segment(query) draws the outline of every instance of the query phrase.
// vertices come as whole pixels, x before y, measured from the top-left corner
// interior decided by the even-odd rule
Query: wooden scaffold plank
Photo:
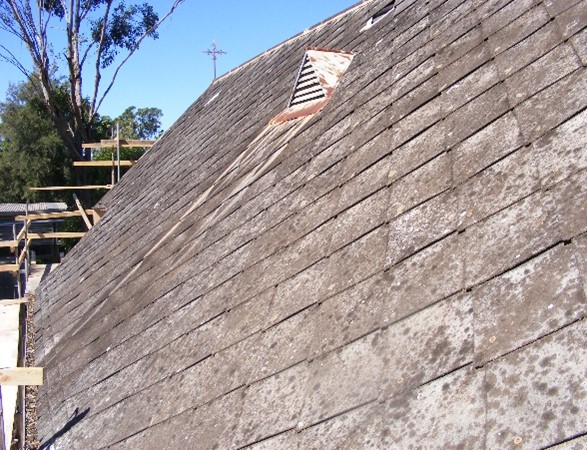
[[[123,160],[119,161],[111,160],[110,161],[106,160],[101,160],[99,161],[96,160],[92,161],[74,161],[73,164],[74,167],[111,167],[120,165],[122,167],[129,167],[135,165],[137,161],[131,160]]]
[[[20,269],[20,265],[16,264],[1,264],[0,267],[0,272],[18,272]]]
[[[103,140],[98,143],[86,143],[82,144],[82,148],[86,149],[107,148],[115,148],[118,144],[122,148],[139,148],[152,147],[156,141],[152,140],[132,140],[120,139],[119,141],[116,139],[111,139],[109,140]]]
[[[0,385],[12,386],[41,385],[43,384],[43,367],[17,367],[15,368],[0,368]]]
[[[27,256],[28,252],[28,250],[32,241],[33,240],[29,237],[26,242],[25,246],[20,255],[18,259],[17,264],[20,268],[24,260]]]
[[[21,298],[11,299],[0,299],[0,307],[5,306],[12,305],[16,305],[30,302],[30,298],[28,297],[19,297]]]
[[[92,227],[93,227],[81,203],[76,194],[73,194],[73,197],[76,204],[81,215],[81,216],[85,223],[89,231]]]
[[[37,233],[28,233],[28,239],[61,239],[76,238],[80,238],[84,236],[85,232],[41,232]]]
[[[62,186],[40,187],[29,187],[30,190],[35,191],[45,191],[68,190],[81,190],[104,189],[112,189],[114,185],[108,184],[110,185],[95,185],[73,186]]]
[[[35,214],[21,215],[16,216],[15,219],[17,221],[21,221],[26,219],[33,220],[39,220],[54,219],[74,217],[81,217],[81,211],[63,211],[61,212],[39,213]],[[89,215],[93,214],[93,209],[86,209],[85,212]]]
[[[15,240],[17,246],[24,237],[26,233],[31,222],[27,219],[25,219],[25,221],[24,226],[23,226],[18,234],[15,239]]]

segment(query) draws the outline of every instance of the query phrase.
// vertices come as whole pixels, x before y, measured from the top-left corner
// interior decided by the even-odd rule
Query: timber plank
[[[31,222],[29,221],[31,220],[25,220],[25,224],[24,225],[21,229],[15,240],[17,244],[22,240],[26,233]]]
[[[82,218],[87,226],[88,230],[92,228],[92,224],[89,219],[81,203],[76,194],[73,194],[73,197],[76,204],[80,213]]]
[[[29,385],[43,385],[43,367],[18,367],[16,368],[0,368],[0,385],[10,386]]]
[[[0,272],[18,272],[20,268],[21,267],[17,264],[3,264],[1,265],[0,266]]]
[[[153,146],[156,141],[152,140],[126,140],[122,139],[119,141],[120,148],[136,148],[149,147]],[[82,148],[117,148],[118,142],[116,139],[112,139],[110,140],[103,140],[99,143],[88,143],[82,144]]]
[[[115,167],[119,166],[118,161],[103,160],[105,161],[74,161],[73,164],[74,167]],[[120,160],[120,167],[129,167],[135,165],[137,161],[131,160]]]
[[[30,298],[28,297],[20,297],[22,298],[12,299],[0,299],[0,307],[5,306],[12,305],[16,305],[30,302]]]
[[[28,236],[29,239],[51,239],[55,238],[58,239],[77,238],[81,238],[86,232],[46,232],[44,233],[29,233]]]
[[[66,211],[58,212],[42,213],[23,215],[19,215],[15,217],[15,221],[19,221],[27,219],[30,220],[39,220],[60,218],[77,217],[81,216],[81,212],[79,210],[75,211]],[[85,209],[86,214],[93,214],[93,209]],[[0,241],[1,242],[9,242],[7,241]]]
[[[39,187],[29,187],[30,190],[35,191],[43,191],[66,190],[80,190],[103,189],[112,189],[113,185],[87,185],[83,186],[61,186]]]
[[[27,256],[27,255],[32,239],[29,237],[26,242],[24,248],[20,254],[17,264],[19,267],[21,266],[24,260]]]

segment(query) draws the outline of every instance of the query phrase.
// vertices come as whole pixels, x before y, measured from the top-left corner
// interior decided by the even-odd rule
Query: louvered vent
[[[373,23],[375,23],[382,19],[391,12],[395,9],[395,0],[394,0],[390,2],[384,7],[373,15],[372,18]]]
[[[289,105],[289,107],[326,97],[326,91],[322,86],[315,70],[312,64],[309,60],[307,53],[304,58],[298,74],[298,78]]]
[[[395,0],[393,0],[388,3],[383,8],[378,11],[369,19],[364,27],[360,30],[361,32],[369,29],[375,24],[384,18],[389,14],[395,9]]]
[[[312,48],[307,48],[298,71],[297,78],[287,108],[272,119],[269,123],[276,124],[313,115],[323,109],[330,100],[339,81],[351,63],[353,56],[350,52]]]

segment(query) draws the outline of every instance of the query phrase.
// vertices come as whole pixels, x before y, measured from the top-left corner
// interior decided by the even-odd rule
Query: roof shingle
[[[48,374],[39,399],[39,435],[45,441],[60,430],[77,407],[88,415],[56,440],[54,448],[262,448],[461,447],[465,448],[542,447],[574,441],[587,432],[587,362],[584,338],[587,212],[586,101],[584,57],[577,44],[583,41],[586,0],[571,3],[516,0],[397,1],[393,12],[361,32],[368,20],[389,1],[369,0],[270,50],[215,81],[104,199],[108,213],[80,242],[38,290],[37,358]],[[316,115],[280,124],[268,124],[287,104],[301,56],[308,46],[351,51],[355,56],[328,105]]]

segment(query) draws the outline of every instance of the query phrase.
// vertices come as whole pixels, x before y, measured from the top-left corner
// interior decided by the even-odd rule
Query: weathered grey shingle
[[[322,448],[533,448],[558,445],[579,449],[586,433],[585,286],[587,263],[587,145],[584,53],[586,1],[526,0],[402,0],[383,19],[360,31],[389,0],[369,0],[270,50],[215,81],[103,201],[109,212],[82,240],[38,291],[37,363],[46,367],[46,380],[39,397],[39,431],[43,442],[59,431],[77,409],[87,414],[55,442],[55,448]],[[301,58],[307,46],[353,51],[354,58],[327,107],[312,117],[276,125],[267,125],[287,104]]]

